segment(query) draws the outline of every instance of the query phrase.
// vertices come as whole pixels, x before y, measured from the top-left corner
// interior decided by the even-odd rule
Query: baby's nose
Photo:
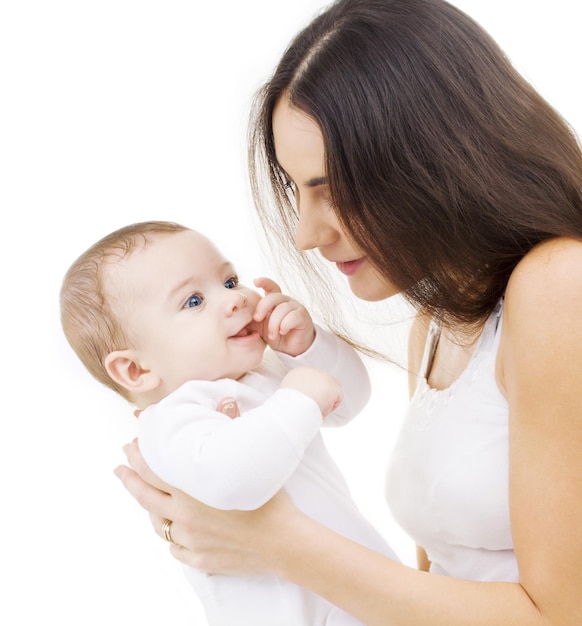
[[[246,295],[241,291],[236,291],[232,290],[228,295],[226,309],[226,314],[231,315],[238,310],[246,308],[248,304],[248,299]]]

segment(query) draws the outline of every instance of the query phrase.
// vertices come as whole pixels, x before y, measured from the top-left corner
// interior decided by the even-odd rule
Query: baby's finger
[[[274,340],[277,336],[286,334],[295,327],[293,324],[293,320],[297,320],[296,316],[292,317],[284,323],[285,319],[290,317],[294,311],[297,311],[296,303],[292,301],[286,301],[275,307],[270,316],[268,322],[268,335],[269,339]]]
[[[290,301],[289,297],[279,292],[275,292],[267,295],[258,302],[253,315],[253,319],[256,321],[263,321],[274,309],[282,304]]]
[[[306,320],[304,313],[300,309],[294,308],[287,312],[281,320],[279,326],[279,334],[283,336],[294,330],[301,330],[305,328]]]
[[[228,397],[221,400],[217,408],[217,411],[222,413],[228,417],[234,419],[240,416],[240,410],[235,398]]]
[[[264,291],[266,295],[273,293],[281,293],[281,288],[276,282],[269,278],[265,277],[260,277],[254,280],[255,287],[256,286]]]

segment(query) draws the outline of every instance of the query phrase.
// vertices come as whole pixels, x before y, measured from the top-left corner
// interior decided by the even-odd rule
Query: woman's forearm
[[[490,583],[467,581],[425,573],[390,560],[342,537],[304,516],[297,516],[288,532],[287,540],[277,543],[278,575],[312,590],[371,626],[420,626],[424,624],[434,626],[528,626],[552,623],[544,619],[522,586],[516,583]]]
[[[535,626],[575,626],[579,625],[578,596],[568,604],[558,598],[564,586],[542,568],[549,591],[539,610],[524,588],[516,583],[470,582],[422,572],[391,560],[335,533],[298,511],[283,491],[258,510],[249,512],[221,511],[207,507],[159,481],[143,461],[136,444],[125,447],[129,462],[140,475],[126,468],[118,468],[117,473],[130,493],[150,512],[155,512],[159,530],[163,518],[173,519],[173,538],[184,547],[172,546],[172,554],[182,562],[207,572],[234,575],[274,574],[311,590],[353,615],[369,626]]]

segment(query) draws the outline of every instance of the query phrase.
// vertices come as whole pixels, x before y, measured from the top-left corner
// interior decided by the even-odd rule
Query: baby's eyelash
[[[202,295],[198,293],[194,293],[188,297],[185,302],[183,308],[189,309],[190,308],[197,308],[202,305],[204,299]]]
[[[232,283],[234,284],[230,287],[231,289],[236,287],[239,286],[239,279],[238,275],[233,275],[225,280],[224,284],[226,287],[228,283]]]

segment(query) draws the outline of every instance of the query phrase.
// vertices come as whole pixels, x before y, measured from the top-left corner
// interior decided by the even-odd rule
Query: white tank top
[[[386,481],[386,496],[394,518],[419,546],[424,547],[431,562],[431,572],[470,580],[517,582],[518,574],[510,529],[508,494],[508,406],[495,381],[495,365],[501,326],[502,302],[487,322],[469,363],[457,380],[448,389],[438,390],[429,387],[426,379],[438,336],[434,326],[430,329],[418,383],[399,437],[392,453]]]

